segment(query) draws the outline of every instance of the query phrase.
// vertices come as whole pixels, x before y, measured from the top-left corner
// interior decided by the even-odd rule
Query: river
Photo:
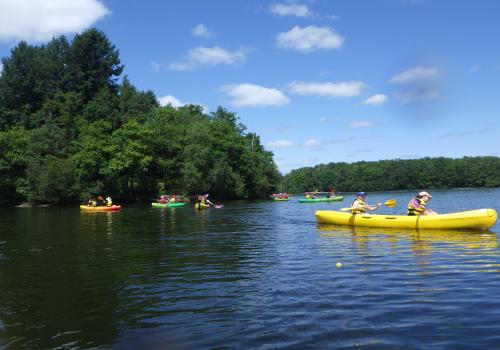
[[[195,211],[192,207],[161,209],[139,206],[127,207],[116,213],[81,213],[78,207],[0,208],[0,347],[16,349],[106,349],[282,349],[494,349],[500,345],[500,253],[498,245],[499,224],[486,231],[457,231],[357,229],[316,224],[314,213],[318,209],[336,209],[350,205],[353,194],[345,194],[344,202],[299,204],[294,196],[290,202],[254,201],[227,201],[222,209]],[[429,207],[443,213],[482,208],[500,209],[500,189],[435,190]],[[378,209],[385,213],[403,213],[412,192],[368,193],[367,202],[374,203],[392,198],[399,200],[397,207]]]

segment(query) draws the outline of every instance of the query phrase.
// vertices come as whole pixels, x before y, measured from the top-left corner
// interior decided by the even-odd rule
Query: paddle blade
[[[385,206],[390,207],[394,207],[397,203],[398,202],[394,199],[389,199],[391,200],[387,200],[384,204]]]

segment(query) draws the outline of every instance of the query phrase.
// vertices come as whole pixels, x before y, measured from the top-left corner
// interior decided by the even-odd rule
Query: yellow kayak
[[[335,211],[316,211],[315,215],[319,223],[352,226],[374,227],[409,228],[442,229],[487,229],[495,225],[497,218],[497,212],[493,209],[480,209],[447,214],[414,216],[392,215],[354,214]]]
[[[121,210],[121,205],[104,206],[96,206],[80,205],[80,209],[83,211],[92,212],[102,212],[117,211]]]
[[[200,210],[205,210],[210,208],[211,206],[208,204],[196,203],[195,205],[195,209]]]

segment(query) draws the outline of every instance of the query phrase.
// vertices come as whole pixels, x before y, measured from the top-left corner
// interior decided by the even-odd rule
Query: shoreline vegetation
[[[259,198],[276,191],[281,176],[274,161],[272,152],[266,151],[255,133],[247,132],[234,113],[220,107],[209,114],[204,113],[202,105],[191,105],[175,108],[171,106],[160,107],[153,91],[138,91],[123,73],[118,51],[102,31],[91,29],[75,36],[70,43],[64,35],[53,39],[45,45],[33,46],[21,41],[12,49],[9,57],[2,58],[3,69],[0,78],[0,206],[14,206],[25,202],[31,205],[80,203],[95,195],[111,195],[115,202],[147,201],[161,193],[173,193],[185,195],[209,193],[215,198]]]
[[[307,167],[294,170],[284,176],[279,187],[290,193],[299,193],[317,189],[324,191],[332,186],[339,193],[354,192],[361,190],[369,192],[399,191],[419,189],[433,190],[440,189],[477,188],[491,188],[500,187],[500,158],[491,156],[482,157],[465,157],[457,159],[440,157],[434,158],[384,160],[368,162],[320,164],[314,167]]]
[[[12,48],[10,56],[1,58],[3,68],[0,78],[0,206],[32,206],[81,203],[98,194],[111,195],[115,203],[148,202],[160,193],[172,193],[188,196],[209,192],[212,198],[223,199],[266,198],[276,192],[301,193],[314,190],[325,191],[332,187],[339,192],[404,190],[417,188],[432,189],[483,187],[500,187],[500,157],[430,158],[411,160],[386,160],[374,162],[334,163],[295,170],[284,176],[279,173],[272,152],[266,150],[255,133],[248,132],[235,113],[220,107],[207,115],[199,105],[188,105],[177,108],[170,106],[161,107],[152,91],[139,91],[123,73],[118,51],[103,32],[93,28],[75,36],[71,42],[63,35],[43,45],[33,46],[22,41]]]

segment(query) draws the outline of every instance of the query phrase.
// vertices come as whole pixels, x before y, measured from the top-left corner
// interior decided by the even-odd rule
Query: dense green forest
[[[118,51],[100,30],[90,29],[69,40],[63,36],[54,39],[44,45],[33,46],[21,41],[11,51],[11,56],[2,58],[3,70],[0,77],[0,205],[14,205],[22,202],[39,203],[73,203],[99,193],[112,195],[115,200],[126,201],[151,198],[161,193],[180,193],[185,195],[208,192],[219,198],[261,197],[276,190],[280,177],[271,152],[266,151],[255,133],[247,133],[235,114],[220,107],[208,115],[197,104],[176,108],[159,106],[155,95],[150,91],[138,91],[123,73]]]
[[[298,169],[284,176],[281,185],[281,190],[293,193],[298,193],[317,189],[325,191],[331,187],[342,192],[369,191],[379,191],[423,189],[438,189],[476,187],[500,187],[500,157],[466,157],[459,159],[455,159],[439,157],[408,160],[387,160],[372,162],[340,163],[333,163]]]

